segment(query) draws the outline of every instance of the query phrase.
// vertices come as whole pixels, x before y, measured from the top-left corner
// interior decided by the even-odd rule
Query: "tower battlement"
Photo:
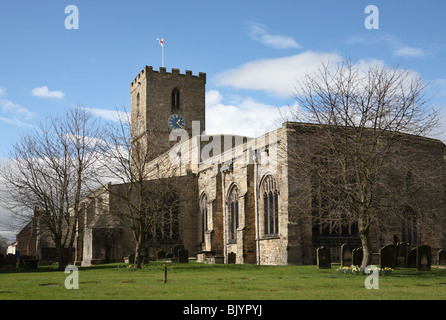
[[[166,67],[160,67],[158,71],[154,70],[152,66],[146,66],[135,78],[131,83],[131,90],[137,86],[138,82],[145,78],[160,77],[169,77],[174,76],[185,77],[193,79],[197,79],[197,80],[206,82],[206,73],[201,72],[197,75],[193,75],[191,70],[186,70],[184,74],[181,74],[179,69],[173,68],[172,67],[171,72],[167,72]]]

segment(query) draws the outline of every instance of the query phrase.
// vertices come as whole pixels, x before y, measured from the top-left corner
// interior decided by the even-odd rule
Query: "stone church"
[[[242,263],[269,265],[316,264],[316,249],[322,245],[332,248],[333,261],[339,259],[339,246],[347,242],[359,247],[360,241],[354,224],[347,228],[321,228],[310,220],[297,220],[292,218],[293,206],[302,206],[314,211],[312,200],[301,203],[296,195],[301,192],[295,178],[291,176],[290,164],[284,146],[291,142],[290,136],[297,128],[310,139],[315,125],[285,122],[278,128],[259,137],[246,137],[231,135],[206,135],[204,131],[206,126],[205,90],[206,74],[193,75],[191,71],[180,72],[177,68],[168,72],[164,67],[157,70],[146,66],[130,84],[132,133],[135,141],[148,130],[157,134],[152,137],[159,142],[159,146],[151,157],[149,164],[163,170],[167,159],[178,166],[173,177],[181,188],[177,223],[170,224],[170,237],[159,238],[148,245],[145,254],[151,259],[157,259],[158,252],[170,252],[174,246],[183,245],[190,257],[205,263]],[[95,193],[83,200],[84,213],[79,222],[75,248],[75,262],[85,265],[108,262],[121,262],[134,251],[134,243],[130,229],[111,223],[106,217],[107,208],[113,201],[110,194],[99,188]],[[421,230],[414,225],[394,228],[393,232],[381,233],[375,232],[373,250],[377,253],[380,246],[397,241],[409,242],[413,245],[427,243],[433,248],[446,247],[446,233],[431,235],[428,230]],[[438,161],[442,166],[445,153],[445,145],[438,140],[414,137],[414,142],[422,155]],[[445,213],[445,204],[438,200],[439,211]],[[438,222],[446,226],[445,220]]]

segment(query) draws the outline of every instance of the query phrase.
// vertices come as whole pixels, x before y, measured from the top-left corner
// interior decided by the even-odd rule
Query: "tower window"
[[[178,89],[176,87],[174,90],[173,88],[171,99],[171,106],[172,110],[181,108],[180,107],[180,93]]]

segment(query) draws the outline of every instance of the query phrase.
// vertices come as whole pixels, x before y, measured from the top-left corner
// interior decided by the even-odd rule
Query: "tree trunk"
[[[359,230],[359,234],[362,246],[363,252],[363,257],[362,262],[360,268],[364,268],[370,265],[371,265],[372,259],[372,252],[370,243],[369,232],[369,227],[365,227],[367,228],[361,229]]]
[[[135,253],[134,268],[138,268],[137,269],[141,268],[141,260],[142,242],[142,238],[141,233],[136,239]]]

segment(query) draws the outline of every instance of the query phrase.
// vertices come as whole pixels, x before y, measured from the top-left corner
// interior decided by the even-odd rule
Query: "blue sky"
[[[277,126],[278,108],[294,103],[291,97],[294,83],[304,72],[312,70],[323,59],[337,60],[347,56],[355,60],[379,61],[391,66],[399,64],[416,72],[431,84],[428,92],[432,105],[439,107],[446,104],[446,2],[442,0],[420,1],[394,0],[377,0],[253,1],[249,0],[235,1],[151,1],[133,0],[121,1],[83,0],[8,1],[2,0],[0,7],[0,158],[6,158],[12,142],[46,116],[62,113],[69,106],[80,104],[103,116],[107,115],[106,110],[114,110],[123,106],[130,107],[129,83],[147,65],[159,68],[161,64],[161,48],[156,39],[163,36],[165,40],[165,65],[168,71],[172,68],[207,73],[207,133],[230,133],[258,135]],[[75,5],[79,11],[79,29],[66,29],[64,23],[68,15],[64,12],[67,5]],[[379,10],[379,29],[366,29],[364,22],[368,15],[364,11],[368,5],[375,5]]]

